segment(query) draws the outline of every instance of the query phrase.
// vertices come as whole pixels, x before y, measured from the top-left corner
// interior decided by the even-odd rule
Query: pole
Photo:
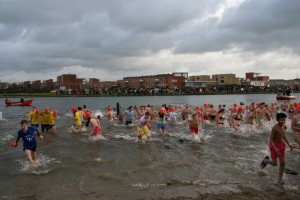
[[[120,106],[118,102],[116,104],[117,113],[117,117],[120,113]]]

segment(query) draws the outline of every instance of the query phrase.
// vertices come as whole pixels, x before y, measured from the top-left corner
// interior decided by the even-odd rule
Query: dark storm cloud
[[[268,51],[273,51],[279,48],[289,48],[298,54],[299,50],[300,21],[298,20],[300,15],[300,1],[290,0],[285,1],[277,0],[268,1],[254,0],[246,0],[238,7],[234,7],[228,10],[227,11],[220,20],[216,18],[209,19],[204,23],[199,24],[192,29],[194,30],[187,34],[190,37],[184,37],[185,33],[179,37],[183,38],[175,50],[180,53],[187,52],[198,53],[210,51],[225,51],[236,47],[242,51],[249,51],[256,52],[259,54]]]
[[[243,52],[250,52],[258,56],[267,52],[279,49],[287,49],[296,56],[299,52],[299,42],[297,38],[299,34],[299,24],[300,2],[290,0],[284,1],[276,0],[270,1],[246,0],[237,7],[225,8],[223,15],[214,15],[220,8],[233,0],[224,1],[220,0],[193,0],[183,1],[179,0],[151,1],[134,0],[130,1],[64,0],[55,0],[51,1],[33,0],[22,1],[16,0],[0,0],[0,69],[4,75],[17,71],[23,71],[29,78],[31,73],[51,74],[56,76],[69,70],[73,73],[85,71],[93,74],[95,69],[97,73],[112,74],[120,78],[130,75],[167,73],[178,70],[190,70],[202,63],[202,70],[210,74],[210,70],[219,67],[212,64],[203,62],[207,53],[212,52],[221,52],[243,58],[246,62],[250,62]],[[264,63],[268,61],[263,59],[255,63]],[[197,62],[197,56],[203,58]],[[253,69],[257,66],[251,62]],[[196,57],[187,56],[191,54]],[[10,80],[14,78],[10,75]]]

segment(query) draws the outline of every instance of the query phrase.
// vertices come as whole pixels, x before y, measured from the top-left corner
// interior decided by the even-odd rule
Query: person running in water
[[[192,119],[188,121],[190,129],[191,132],[193,136],[197,135],[199,132],[199,128],[201,124],[201,120],[199,119],[199,115],[196,113],[195,112],[192,116]]]
[[[23,150],[30,164],[34,167],[36,166],[36,161],[35,161],[37,157],[37,151],[36,153],[37,143],[34,134],[36,131],[36,127],[32,126],[29,127],[28,125],[28,121],[27,120],[23,120],[20,122],[21,128],[18,132],[18,136],[15,143],[13,142],[12,141],[11,146],[16,147],[18,146],[18,141],[19,141],[21,137],[23,141]],[[38,134],[42,140],[43,138],[38,132]]]
[[[184,121],[189,119],[189,115],[192,113],[191,109],[190,109],[188,104],[186,104],[185,108],[182,110],[181,115],[183,121]]]
[[[232,119],[233,119],[232,127],[237,131],[240,131],[241,129],[241,121],[243,121],[243,108],[241,107],[239,107],[236,114],[234,115]]]
[[[112,108],[113,107],[109,106],[107,108],[108,111],[107,114],[104,115],[107,117],[108,121],[108,126],[110,127],[114,125],[114,121],[115,115],[112,110]]]
[[[73,127],[70,129],[74,132],[78,132],[82,127],[81,116],[79,112],[78,113],[77,108],[74,107],[71,109],[73,113],[74,126],[73,124]]]
[[[291,129],[293,130],[292,134],[294,139],[297,143],[297,145],[295,147],[300,150],[300,105],[297,105],[296,110],[295,108],[295,113],[291,121]],[[300,154],[299,155],[300,157]]]
[[[280,165],[279,170],[278,180],[274,183],[284,186],[284,183],[282,179],[284,170],[285,162],[285,143],[289,146],[292,151],[292,147],[289,143],[285,135],[287,128],[285,124],[287,116],[286,114],[282,113],[277,113],[276,117],[277,123],[277,124],[272,127],[272,131],[271,132],[269,148],[270,148],[270,152],[272,160],[270,162],[269,160],[269,156],[265,156],[265,157],[261,163],[261,168],[265,168],[267,164],[271,164],[273,166],[277,166],[277,158],[279,158]]]
[[[87,112],[86,115],[87,120],[86,127],[88,127],[90,123],[92,124],[93,128],[92,133],[91,131],[91,136],[93,137],[97,136],[101,134],[101,130],[102,130],[100,125],[100,121],[96,119],[92,118],[92,116],[90,112]]]
[[[148,126],[148,125],[150,122],[150,113],[148,112],[146,112],[144,116],[141,117],[137,126],[137,135],[139,139],[143,140],[145,139],[149,141],[149,140],[151,137],[150,132]]]
[[[50,114],[50,110],[49,107],[45,107],[44,110],[45,111],[41,113],[41,119],[42,117],[41,126],[42,131],[43,133],[46,129],[46,132],[49,132],[49,119],[51,112]]]
[[[133,111],[133,106],[129,106],[127,110],[124,112],[125,120],[125,125],[129,125],[133,123],[133,120],[135,115],[135,111]]]
[[[259,126],[263,126],[265,121],[266,121],[266,115],[270,115],[267,110],[265,106],[265,103],[263,102],[259,104],[258,105],[258,106],[255,111],[256,121],[256,122]]]
[[[48,126],[48,130],[53,133],[56,132],[56,128],[55,123],[57,118],[58,112],[58,110],[54,110],[54,111],[50,113],[48,124],[49,124]]]
[[[163,135],[165,133],[166,127],[166,111],[164,107],[160,108],[160,112],[159,110],[157,121],[158,119],[157,123],[157,127],[160,135]]]
[[[224,108],[221,108],[218,113],[216,119],[216,124],[217,126],[221,125],[219,126],[224,126],[225,124],[226,115],[225,112],[226,112]]]

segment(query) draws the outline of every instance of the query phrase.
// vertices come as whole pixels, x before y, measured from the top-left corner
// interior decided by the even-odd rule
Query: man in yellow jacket
[[[43,133],[46,129],[47,132],[49,132],[49,120],[51,113],[49,107],[45,107],[44,110],[45,111],[41,113],[41,119],[42,117],[41,126],[42,131]]]
[[[49,120],[48,125],[48,130],[50,130],[50,132],[55,132],[56,130],[55,123],[57,118],[58,112],[58,110],[54,110],[53,112],[50,112]]]
[[[76,108],[73,108],[71,109],[74,115],[73,118],[74,122],[74,126],[76,130],[77,129],[81,128],[82,124],[81,119],[81,115],[77,110]]]

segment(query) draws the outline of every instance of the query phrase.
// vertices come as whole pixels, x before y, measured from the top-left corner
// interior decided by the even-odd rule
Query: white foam
[[[94,110],[96,111],[90,111],[92,112],[92,116],[93,118],[97,118],[99,115],[102,119],[104,117],[103,113],[99,110]]]
[[[73,117],[73,114],[68,112],[64,114],[66,115],[64,116]]]
[[[108,140],[102,135],[100,134],[96,136],[89,136],[89,139],[92,143],[93,142],[100,140]]]
[[[116,140],[117,139],[121,139],[130,141],[131,140],[135,140],[136,138],[137,137],[132,137],[129,135],[115,135]]]
[[[197,143],[200,143],[201,142],[200,138],[198,134],[195,134],[193,138],[193,141]]]
[[[74,126],[71,126],[68,132],[75,133],[86,133],[87,132],[87,128],[86,127],[82,127],[79,129],[75,129]]]
[[[38,156],[35,162],[35,166],[33,166],[29,163],[27,159],[18,160],[20,166],[20,170],[23,174],[24,173],[40,174],[44,174],[49,172],[49,169],[45,169],[47,168],[49,164],[56,163],[60,163],[60,161],[58,161],[54,158],[51,158],[41,154],[38,154]]]
[[[210,125],[212,123],[208,120],[204,120],[203,123],[204,124]]]
[[[4,141],[9,141],[14,138],[14,136],[10,134],[6,135],[4,135],[1,140]]]
[[[143,183],[138,183],[130,185],[131,187],[140,188],[144,188],[155,187],[159,187],[166,186],[166,184],[157,184]]]
[[[99,162],[101,162],[101,158],[99,157],[97,158],[95,158],[94,161]]]

